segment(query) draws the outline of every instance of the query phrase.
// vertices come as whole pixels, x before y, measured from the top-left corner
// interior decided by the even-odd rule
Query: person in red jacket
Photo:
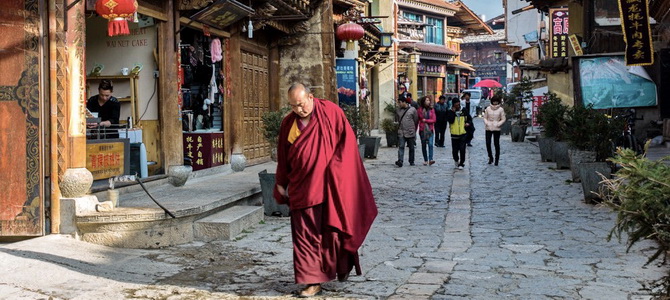
[[[359,152],[356,137],[341,108],[332,102],[316,98],[304,84],[296,83],[289,88],[288,97],[292,111],[282,121],[278,143],[276,181],[274,196],[279,204],[288,204],[290,212],[293,248],[295,283],[308,285],[297,296],[309,297],[321,294],[321,283],[336,279],[344,282],[353,268],[361,275],[358,252],[377,214],[377,210],[370,183]]]
[[[421,140],[422,152],[424,160],[424,165],[432,165],[436,162],[433,159],[434,125],[436,121],[436,116],[430,96],[424,96],[419,101],[420,106],[418,110],[419,122],[418,126],[419,134]]]

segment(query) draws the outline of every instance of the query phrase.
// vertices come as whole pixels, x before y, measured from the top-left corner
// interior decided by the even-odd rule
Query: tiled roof
[[[442,45],[431,44],[425,43],[416,43],[415,46],[420,52],[425,52],[436,53],[454,55],[458,55],[458,52],[457,52]]]
[[[454,10],[458,10],[459,9],[456,5],[452,4],[449,3],[444,0],[413,0],[417,2],[433,5],[436,6],[443,8]]]
[[[496,29],[498,30],[494,30],[494,34],[488,35],[473,35],[465,36],[463,39],[463,44],[476,43],[485,42],[500,41],[505,40],[505,30],[503,29]]]

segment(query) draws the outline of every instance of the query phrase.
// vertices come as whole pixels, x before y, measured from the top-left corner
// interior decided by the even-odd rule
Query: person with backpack
[[[451,109],[447,113],[447,119],[450,131],[452,144],[452,154],[456,167],[460,170],[464,169],[467,140],[467,128],[472,125],[472,118],[470,115],[468,110],[461,109],[460,101],[453,101]]]

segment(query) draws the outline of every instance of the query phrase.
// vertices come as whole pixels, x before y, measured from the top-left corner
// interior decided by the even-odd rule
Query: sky
[[[487,20],[499,15],[503,14],[504,10],[503,11],[502,0],[460,0],[463,2],[472,10],[478,15],[480,16],[483,14],[485,15]]]

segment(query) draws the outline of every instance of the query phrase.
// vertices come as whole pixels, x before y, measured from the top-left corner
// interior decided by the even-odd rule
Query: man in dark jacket
[[[445,137],[445,133],[447,125],[447,121],[446,117],[448,108],[445,102],[447,97],[443,95],[439,97],[437,104],[436,102],[434,107],[436,115],[436,119],[435,128],[436,137],[435,146],[440,147],[445,147],[444,145]]]
[[[475,129],[474,125],[471,121],[469,126],[466,129],[467,133],[465,139],[466,145],[470,147],[472,147],[472,146],[471,142],[474,136]],[[465,108],[464,110],[469,114],[471,110],[470,101],[471,95],[469,92],[465,92],[464,94],[463,92],[462,98],[465,102]]]
[[[415,152],[416,136],[418,121],[418,115],[417,111],[414,107],[410,106],[410,102],[409,98],[399,99],[398,100],[398,108],[396,112],[396,118],[399,125],[398,135],[399,137],[398,160],[394,163],[399,167],[403,167],[405,145],[407,144],[409,151],[409,162],[413,167],[415,159]]]

